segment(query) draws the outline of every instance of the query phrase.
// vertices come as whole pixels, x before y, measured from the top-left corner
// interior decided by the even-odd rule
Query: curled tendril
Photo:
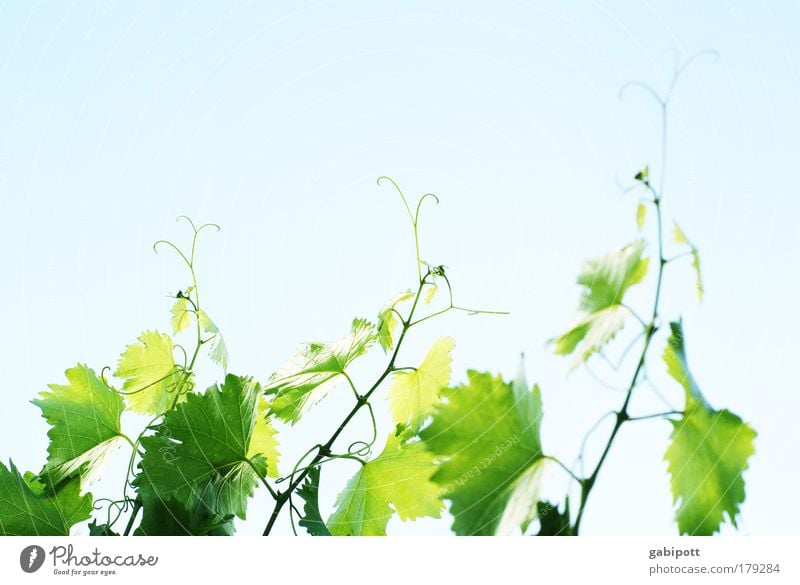
[[[106,526],[110,528],[117,522],[123,513],[127,510],[129,503],[133,503],[131,499],[126,496],[119,500],[114,500],[110,498],[100,498],[95,500],[92,505],[92,510],[99,511],[105,507],[106,507]],[[117,513],[113,520],[111,520],[112,507],[117,507]]]
[[[378,186],[381,186],[381,183],[384,179],[392,184],[400,196],[403,203],[407,211],[412,224],[415,224],[415,219],[407,200],[403,192],[399,186],[391,177],[385,176],[379,176],[376,182]]]
[[[440,199],[433,193],[424,193],[417,202],[416,207],[413,213],[407,199],[397,183],[391,177],[385,176],[381,176],[376,180],[379,187],[384,179],[392,184],[400,196],[412,224],[415,245],[416,261],[416,267],[419,281],[424,282],[421,269],[421,265],[426,264],[421,258],[420,254],[419,235],[419,217],[422,204],[426,199],[431,198],[438,204]]]
[[[210,228],[220,231],[221,229],[219,225],[214,223],[207,223],[197,227],[189,216],[181,215],[175,221],[184,220],[189,223],[193,231],[193,236],[192,240],[191,251],[188,257],[176,244],[168,240],[157,240],[153,245],[154,252],[158,254],[158,246],[163,244],[168,246],[175,251],[189,268],[193,271],[196,245],[199,234],[205,229]]]
[[[371,452],[372,444],[365,441],[358,440],[350,444],[347,451],[348,455],[360,457],[367,457]]]
[[[114,389],[114,391],[123,396],[127,396],[134,395],[147,390],[165,380],[170,377],[177,372],[184,371],[180,366],[174,365],[165,375],[158,379],[142,387],[135,390],[130,391],[120,390]],[[171,386],[166,389],[169,393],[172,387]]]
[[[579,463],[580,461],[580,471],[582,476],[585,475],[584,470],[584,459],[585,451],[588,441],[591,436],[605,421],[608,417],[617,415],[617,411],[611,410],[602,415],[587,431],[582,440],[578,458]]]
[[[432,193],[426,193],[422,195],[418,201],[414,217],[414,223],[416,227],[419,222],[419,215],[422,204],[429,197],[433,199],[437,205],[440,203],[438,196]]]
[[[174,344],[174,347],[178,349],[182,352],[183,356],[183,369],[184,371],[188,369],[188,354],[185,348],[180,344]]]
[[[711,49],[700,51],[692,55],[682,63],[680,61],[680,54],[677,50],[673,49],[670,51],[675,53],[675,62],[673,75],[667,90],[663,96],[656,91],[652,86],[639,80],[635,80],[625,83],[619,90],[619,99],[623,99],[627,89],[632,88],[637,88],[642,90],[653,98],[662,109],[666,108],[677,84],[677,83],[687,69],[695,62],[701,58],[708,56],[713,58],[715,64],[719,59],[719,53]]]

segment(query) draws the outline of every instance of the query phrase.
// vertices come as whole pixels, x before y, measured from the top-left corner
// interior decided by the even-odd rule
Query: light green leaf
[[[399,304],[413,298],[414,294],[410,289],[395,296],[386,303],[379,314],[377,327],[378,333],[378,340],[384,351],[388,351],[394,348],[394,332],[398,323],[398,316],[394,309]]]
[[[364,354],[377,339],[375,327],[364,319],[354,319],[349,335],[338,341],[330,343],[310,343],[304,346],[285,364],[274,373],[266,384],[264,389],[267,394],[276,394],[271,405],[272,412],[282,419],[294,424],[329,392],[343,377],[345,370],[353,360]]]
[[[56,492],[52,484],[45,485],[36,481],[31,473],[22,476],[12,462],[8,468],[0,461],[0,536],[68,536],[72,526],[88,519],[92,511],[92,498],[90,494],[80,496],[80,481],[76,478],[64,484]]]
[[[688,239],[683,231],[677,223],[678,222],[674,222],[674,234],[673,238],[676,243],[688,244]]]
[[[637,221],[637,225],[640,230],[644,227],[647,211],[647,205],[643,202],[639,202],[637,209],[637,216],[636,214]]]
[[[557,354],[567,355],[577,351],[572,364],[573,368],[585,361],[609,342],[624,325],[628,311],[622,304],[625,293],[632,286],[641,282],[647,273],[648,259],[641,256],[646,243],[640,239],[614,252],[586,262],[577,282],[584,287],[579,314],[566,333],[552,340]]]
[[[207,515],[224,519],[232,513],[244,520],[247,502],[261,476],[277,476],[278,452],[274,434],[265,415],[267,405],[260,399],[261,390],[258,384],[249,379],[228,375],[223,385],[210,387],[204,394],[189,394],[185,402],[166,414],[164,422],[156,427],[156,434],[141,440],[146,452],[141,464],[141,471],[134,483],[145,500],[169,502],[176,499],[188,510],[195,510],[200,503],[207,502]]]
[[[745,500],[745,486],[743,474],[754,451],[755,431],[736,415],[727,410],[715,411],[706,401],[688,367],[685,351],[683,330],[680,322],[670,323],[672,332],[663,356],[669,373],[685,390],[685,411],[680,419],[671,421],[673,428],[665,458],[668,463],[674,502],[677,506],[676,516],[680,533],[692,535],[711,535],[718,531],[725,514],[735,527],[740,504]]]
[[[433,299],[438,291],[438,286],[435,284],[430,284],[428,289],[424,300],[425,304],[430,304]]]
[[[258,401],[258,415],[250,439],[249,448],[247,452],[247,456],[250,460],[255,461],[260,457],[264,459],[267,463],[266,476],[274,478],[279,477],[278,467],[279,455],[279,443],[277,439],[277,431],[272,425],[268,416],[269,409],[269,405],[266,399],[262,395]]]
[[[555,340],[556,353],[560,355],[567,355],[572,353],[580,343],[580,349],[573,360],[572,367],[576,367],[580,362],[588,360],[592,354],[598,351],[614,338],[617,333],[624,327],[625,319],[629,314],[628,309],[617,304],[587,315],[578,320],[569,331]]]
[[[202,330],[213,335],[206,343],[209,347],[208,354],[211,359],[221,367],[226,373],[228,367],[229,357],[225,341],[219,329],[203,310],[199,310],[198,315],[199,323]]]
[[[696,293],[699,301],[702,301],[704,294],[704,288],[700,266],[699,252],[697,248],[687,237],[685,233],[675,221],[674,223],[674,241],[677,243],[685,244],[689,246],[692,257],[692,266],[695,272],[696,280]]]
[[[393,433],[388,438],[383,452],[376,458],[360,468],[337,498],[336,509],[328,521],[328,529],[332,535],[375,536],[385,535],[388,522],[395,512],[402,521],[426,517],[439,518],[443,507],[439,489],[430,479],[435,470],[432,455],[428,453],[420,442],[405,442]]]
[[[191,325],[193,312],[190,310],[190,306],[186,298],[180,297],[176,302],[171,309],[171,324],[175,335],[183,331]]]
[[[329,536],[331,535],[321,516],[318,499],[319,495],[320,466],[310,468],[305,483],[297,491],[297,495],[305,501],[303,516],[299,522],[300,526],[305,528],[311,536]]]
[[[124,407],[123,398],[97,377],[94,371],[83,364],[65,371],[69,385],[49,385],[50,392],[43,392],[32,402],[42,410],[42,415],[52,427],[47,433],[50,440],[48,461],[43,471],[55,485],[76,474],[81,475],[81,483],[84,489],[94,482],[110,454],[126,441],[121,435],[120,418]]]
[[[539,386],[529,389],[522,375],[512,384],[490,374],[468,371],[468,384],[446,389],[443,394],[444,402],[437,406],[431,424],[420,432],[424,444],[441,462],[432,478],[443,488],[443,497],[451,501],[450,512],[454,516],[453,531],[460,535],[483,535],[506,534],[525,529],[536,516],[542,475],[546,468],[539,437],[542,414]]]
[[[448,386],[450,380],[452,359],[450,353],[453,349],[455,344],[454,339],[447,337],[440,337],[434,342],[420,366],[413,371],[401,371],[394,374],[393,381],[388,393],[394,423],[418,427],[433,410],[439,399],[440,390]]]
[[[129,409],[137,413],[157,415],[163,414],[170,406],[182,380],[180,369],[174,362],[172,340],[168,335],[153,331],[145,331],[138,338],[139,343],[129,345],[120,357],[114,376],[124,380],[123,389]]]

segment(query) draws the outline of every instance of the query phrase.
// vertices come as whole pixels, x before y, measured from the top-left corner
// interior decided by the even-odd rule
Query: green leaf
[[[681,534],[698,535],[711,535],[718,531],[725,514],[735,527],[740,504],[745,500],[745,486],[743,474],[754,451],[755,431],[729,410],[715,411],[706,401],[689,369],[686,357],[682,326],[680,322],[671,322],[671,337],[663,355],[669,374],[682,385],[685,391],[685,408],[681,419],[672,421],[671,442],[665,455],[670,475],[674,502],[677,506],[676,517]]]
[[[233,522],[233,515],[220,516],[213,510],[214,500],[217,496],[215,482],[209,482],[203,486],[197,497],[191,504],[191,508],[176,500],[162,500],[156,497],[143,497],[143,510],[142,521],[133,533],[138,536],[227,536],[235,534],[235,528]]]
[[[643,202],[639,202],[637,209],[636,220],[637,218],[637,225],[640,230],[644,227],[647,211],[647,205]]]
[[[439,489],[430,479],[435,470],[432,457],[420,442],[405,442],[393,433],[388,438],[383,452],[375,459],[364,465],[350,480],[336,500],[336,509],[328,521],[328,528],[332,535],[375,536],[385,535],[388,522],[395,512],[402,521],[416,519],[424,516],[439,518],[443,507]]]
[[[102,537],[109,536],[119,536],[119,534],[114,532],[108,524],[102,524],[98,525],[96,520],[93,520],[88,526],[90,536],[98,536]]]
[[[638,181],[645,182],[649,179],[649,166],[645,166],[641,171],[637,172],[637,173],[634,178]]]
[[[173,329],[173,333],[176,335],[188,328],[191,324],[193,312],[190,310],[190,306],[188,300],[181,296],[176,302],[171,309],[171,324]]]
[[[424,301],[426,305],[431,303],[438,291],[438,286],[435,284],[429,284],[430,288],[427,290],[426,295]]]
[[[420,366],[412,371],[399,371],[394,374],[393,381],[388,393],[394,423],[418,427],[433,410],[439,399],[440,390],[448,386],[450,380],[452,359],[450,353],[454,347],[455,343],[453,339],[448,337],[440,337],[434,342]]]
[[[81,484],[85,489],[95,481],[105,461],[125,440],[121,435],[120,417],[124,407],[123,398],[97,377],[94,371],[83,364],[65,371],[69,385],[49,385],[50,392],[43,392],[32,402],[42,410],[42,415],[52,427],[47,433],[50,440],[48,461],[43,471],[55,485],[76,474],[81,475]]]
[[[114,376],[124,380],[123,389],[129,409],[135,412],[144,414],[161,415],[170,407],[181,382],[181,371],[174,361],[172,340],[168,335],[153,331],[145,331],[138,338],[139,343],[128,345],[119,360]]]
[[[199,310],[198,315],[199,325],[204,332],[212,334],[212,337],[204,342],[209,346],[208,354],[210,358],[227,372],[229,357],[225,341],[219,329],[203,310]]]
[[[566,497],[565,508],[562,513],[558,507],[548,502],[541,501],[537,505],[537,512],[540,522],[540,529],[536,536],[573,536],[573,529],[570,522],[569,501]]]
[[[310,468],[305,482],[297,491],[297,495],[305,501],[303,517],[299,521],[300,526],[305,528],[311,536],[329,536],[331,535],[322,518],[319,506],[319,494],[320,468],[318,466]]]
[[[675,221],[674,224],[674,241],[677,243],[685,244],[689,246],[692,257],[692,266],[695,272],[696,280],[696,293],[699,301],[702,301],[704,294],[704,289],[700,265],[699,250],[688,239],[685,233]]]
[[[395,296],[386,303],[379,314],[377,327],[378,333],[378,340],[384,351],[388,351],[394,348],[394,332],[398,323],[398,317],[395,311],[396,305],[414,298],[414,294],[410,289]]]
[[[199,502],[209,501],[209,511],[222,519],[232,514],[245,519],[247,499],[251,496],[260,476],[277,476],[278,451],[275,433],[265,415],[267,405],[260,396],[261,391],[258,384],[249,379],[228,375],[223,385],[210,387],[204,394],[190,394],[186,401],[167,413],[164,422],[156,427],[156,434],[143,438],[141,442],[146,452],[141,463],[141,471],[134,482],[144,500],[169,502],[176,499],[188,510],[196,510]]]
[[[364,319],[354,319],[349,335],[339,341],[328,343],[310,343],[299,349],[297,353],[271,376],[264,389],[267,394],[275,394],[271,407],[273,413],[283,420],[294,423],[324,397],[342,378],[345,370],[352,361],[366,352],[377,339],[375,327]]]
[[[641,282],[647,273],[648,259],[641,256],[646,243],[641,238],[614,252],[586,262],[577,282],[584,287],[579,314],[567,332],[552,340],[555,345],[555,352],[560,355],[568,355],[578,350],[571,364],[573,368],[585,361],[609,342],[624,325],[625,319],[629,311],[622,304],[625,293],[632,286]]]
[[[23,477],[11,461],[9,469],[0,461],[0,536],[68,536],[72,526],[88,519],[92,511],[92,498],[90,494],[80,496],[80,481],[76,478],[64,484],[56,491],[54,484],[45,485],[35,480],[33,474],[28,473]]]
[[[460,535],[483,535],[506,534],[526,528],[536,515],[542,476],[545,467],[540,438],[540,428],[542,413],[539,386],[529,389],[522,375],[512,384],[490,374],[468,371],[468,384],[446,389],[443,393],[444,402],[437,407],[430,425],[419,433],[426,447],[441,462],[432,480],[442,486],[444,497],[451,501],[450,512],[454,516],[453,531]]]

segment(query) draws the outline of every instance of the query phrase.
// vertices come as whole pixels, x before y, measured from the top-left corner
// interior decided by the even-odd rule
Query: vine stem
[[[306,477],[310,470],[331,454],[332,446],[350,422],[363,407],[368,404],[369,399],[381,384],[394,370],[395,363],[401,346],[407,332],[413,324],[412,319],[424,287],[427,283],[428,273],[419,280],[419,286],[409,313],[408,317],[402,321],[402,329],[393,353],[387,366],[375,382],[365,394],[358,396],[356,404],[342,421],[327,442],[317,448],[317,452],[312,460],[290,483],[286,490],[277,492],[275,504],[263,533],[264,536],[269,536],[279,516],[282,509],[293,493]]]
[[[574,532],[577,536],[589,496],[596,482],[597,478],[618,433],[623,424],[631,419],[628,409],[633,393],[639,381],[639,377],[644,366],[648,350],[657,328],[656,322],[658,318],[664,268],[667,262],[664,257],[663,242],[663,222],[661,208],[661,197],[647,180],[644,185],[650,190],[654,197],[653,202],[656,210],[659,265],[654,302],[650,321],[645,328],[645,337],[640,356],[621,408],[616,413],[616,420],[603,451],[592,473],[580,482],[581,488],[580,504],[575,523]]]
[[[123,534],[124,537],[129,535],[137,515],[142,506],[141,500],[137,498],[133,504],[133,509]]]

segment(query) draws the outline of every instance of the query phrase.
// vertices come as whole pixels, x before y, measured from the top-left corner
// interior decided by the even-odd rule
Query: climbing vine
[[[543,413],[540,387],[529,385],[521,373],[511,381],[487,372],[469,370],[461,383],[452,382],[453,339],[444,335],[433,339],[422,362],[408,364],[402,348],[420,324],[449,313],[495,316],[507,313],[467,307],[457,302],[445,265],[429,262],[421,255],[420,222],[425,205],[440,203],[430,192],[411,202],[392,178],[380,177],[377,184],[395,190],[411,225],[416,279],[386,302],[373,319],[355,317],[341,340],[304,344],[265,381],[228,372],[228,353],[222,333],[201,303],[196,257],[201,235],[221,228],[180,217],[192,232],[186,249],[164,239],[155,243],[154,250],[176,253],[188,272],[170,302],[170,332],[147,330],[121,352],[115,367],[92,368],[80,363],[66,370],[66,383],[52,384],[33,401],[50,427],[47,459],[40,471],[23,473],[12,463],[0,465],[0,533],[6,535],[68,535],[74,526],[86,522],[91,535],[233,535],[237,518],[244,520],[254,491],[264,489],[273,503],[262,532],[268,536],[283,517],[295,532],[315,535],[384,535],[392,516],[404,521],[425,517],[441,518],[446,508],[452,517],[452,531],[460,535],[531,533],[542,535],[578,535],[591,496],[618,435],[635,421],[665,422],[672,429],[665,455],[679,532],[694,535],[715,534],[725,520],[735,525],[745,495],[743,474],[753,453],[755,433],[737,414],[710,406],[690,370],[684,326],[679,316],[664,316],[660,302],[670,267],[691,261],[698,299],[703,296],[699,251],[676,222],[671,225],[672,242],[668,242],[664,203],[668,104],[681,74],[701,54],[679,66],[664,96],[638,81],[625,87],[644,89],[658,103],[662,120],[662,156],[658,182],[648,166],[637,172],[629,192],[639,194],[634,215],[641,235],[652,230],[652,240],[640,236],[616,250],[586,262],[577,280],[582,292],[577,315],[564,333],[550,340],[556,354],[570,356],[573,368],[604,359],[610,343],[630,322],[638,330],[616,361],[633,365],[620,407],[609,415],[614,423],[595,463],[586,471],[582,448],[574,467],[546,454],[540,431]],[[352,406],[345,416],[323,435],[297,461],[281,462],[277,423],[296,425],[332,391],[352,394]],[[656,413],[632,414],[631,399],[647,383],[658,341],[664,341],[660,364],[684,392],[683,406]],[[128,458],[118,497],[93,499],[92,490],[107,461],[122,451]],[[356,470],[331,506],[318,500],[326,466],[344,460],[356,463]],[[539,497],[547,469],[561,470],[580,494],[576,506],[567,495],[557,504]],[[350,376],[351,365],[369,352],[383,352],[384,364],[363,387]],[[654,295],[644,313],[627,303],[628,290],[654,278]],[[197,387],[197,364],[205,358],[218,366],[221,381],[202,390]],[[346,445],[340,439],[353,420],[363,417],[370,423],[370,435]],[[378,429],[375,398],[385,390],[392,422],[390,429]],[[122,426],[124,411],[140,414],[141,427],[133,431]],[[583,443],[595,436],[595,425]]]

